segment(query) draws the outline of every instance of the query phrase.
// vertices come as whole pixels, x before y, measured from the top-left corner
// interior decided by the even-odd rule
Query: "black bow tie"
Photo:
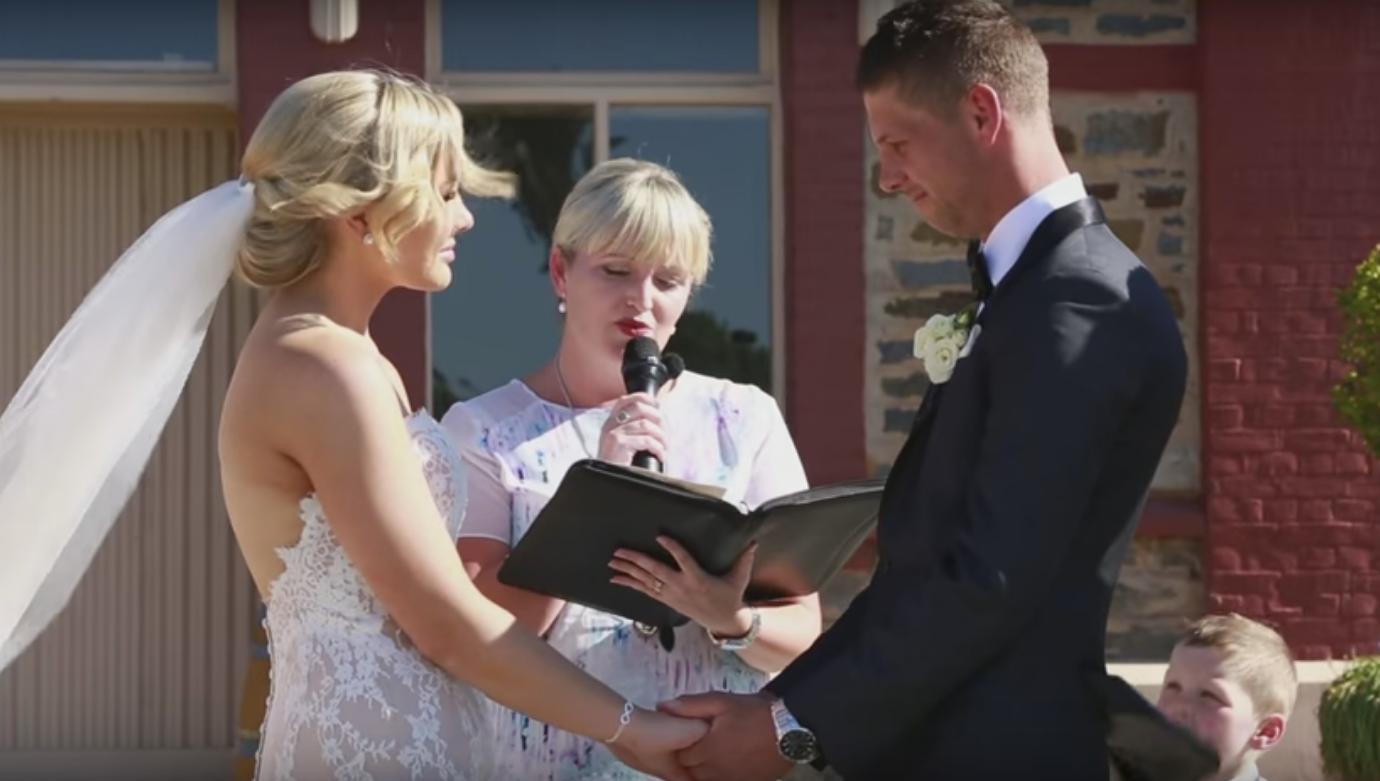
[[[984,302],[991,296],[993,285],[984,255],[981,250],[979,241],[973,240],[968,244],[967,259],[973,293],[979,302]]]

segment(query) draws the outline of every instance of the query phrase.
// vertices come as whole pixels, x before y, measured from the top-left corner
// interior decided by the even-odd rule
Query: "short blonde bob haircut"
[[[455,104],[420,81],[375,69],[321,73],[294,83],[274,100],[251,137],[242,160],[242,175],[255,185],[255,204],[238,257],[237,272],[250,285],[271,289],[292,285],[318,269],[330,250],[324,221],[362,210],[370,231],[384,256],[394,261],[401,237],[428,222],[444,219],[444,201],[434,181],[437,166],[446,166],[446,178],[461,190],[479,196],[511,196],[513,189],[512,177],[481,168],[465,151],[462,115]]]
[[[656,163],[620,157],[600,163],[580,179],[563,203],[553,234],[554,245],[571,261],[576,253],[623,256],[641,268],[669,269],[684,276],[695,287],[704,282],[711,264],[711,223],[707,214],[672,171]]]

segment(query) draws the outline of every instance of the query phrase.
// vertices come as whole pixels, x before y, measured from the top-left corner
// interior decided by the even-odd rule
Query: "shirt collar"
[[[1002,279],[1014,266],[1037,227],[1053,212],[1088,197],[1080,174],[1073,173],[1050,184],[1028,197],[1006,214],[996,225],[981,245],[993,286],[999,285]]]

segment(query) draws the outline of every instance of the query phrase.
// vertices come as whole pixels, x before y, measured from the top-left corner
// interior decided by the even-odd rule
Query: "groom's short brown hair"
[[[895,85],[901,96],[946,117],[967,91],[980,82],[994,88],[1008,114],[1028,116],[1049,114],[1048,62],[1032,31],[995,0],[910,0],[882,16],[862,50],[857,73],[857,85],[864,93]]]

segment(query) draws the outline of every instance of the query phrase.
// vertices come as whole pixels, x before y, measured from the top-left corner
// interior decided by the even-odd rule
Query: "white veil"
[[[113,522],[129,498],[174,407],[199,352],[219,296],[228,279],[253,203],[253,186],[231,180],[201,194],[165,214],[124,253],[89,294],[50,345],[0,417],[0,670],[13,661],[66,604]],[[91,388],[99,389],[100,404],[91,404]]]

